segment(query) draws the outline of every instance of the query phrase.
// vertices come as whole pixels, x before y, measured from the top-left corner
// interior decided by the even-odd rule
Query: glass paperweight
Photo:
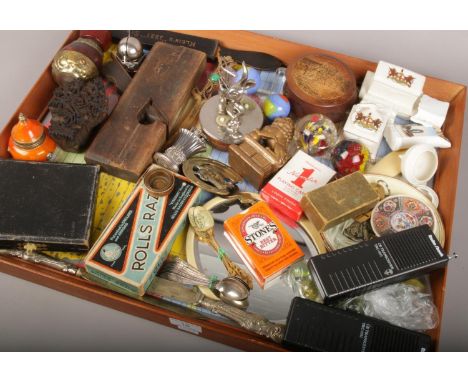
[[[302,150],[312,156],[323,156],[328,153],[332,147],[336,144],[338,134],[335,125],[331,119],[322,114],[309,114],[300,119],[296,124],[297,135],[298,139],[297,140],[299,145]]]
[[[364,172],[364,171],[369,160],[369,151],[365,145],[353,140],[343,140],[332,149],[331,158],[335,170],[340,177],[345,176],[357,171]]]

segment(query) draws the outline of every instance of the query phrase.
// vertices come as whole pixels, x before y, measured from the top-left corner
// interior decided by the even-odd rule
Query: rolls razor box
[[[173,174],[175,180],[173,189],[167,195],[159,196],[152,195],[146,187],[143,178],[136,186],[133,192],[114,217],[96,242],[86,258],[85,262],[86,270],[97,277],[136,295],[143,295],[168,254],[176,237],[186,224],[188,209],[196,202],[201,190],[181,175]],[[159,167],[154,165],[151,169]]]

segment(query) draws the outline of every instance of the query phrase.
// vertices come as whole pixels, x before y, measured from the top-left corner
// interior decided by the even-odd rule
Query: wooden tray
[[[162,302],[160,307],[152,306],[115,293],[88,282],[39,265],[29,264],[17,259],[0,257],[0,271],[42,285],[97,303],[171,327],[179,328],[181,321],[189,324],[196,325],[201,329],[200,336],[245,350],[257,351],[264,350],[284,350],[281,346],[237,327],[199,316],[191,311]],[[466,95],[466,86],[434,78],[428,77],[423,91],[428,95],[451,103],[443,133],[452,141],[452,148],[439,150],[439,169],[435,177],[435,189],[440,199],[439,210],[446,229],[445,251],[450,251],[458,172]],[[244,31],[179,31],[199,36],[218,39],[222,45],[231,48],[245,50],[258,50],[273,54],[287,63],[308,52],[334,55],[348,64],[355,73],[358,83],[362,81],[367,70],[375,70],[376,63],[312,47]],[[20,110],[31,118],[42,119],[47,112],[47,106],[55,86],[49,65],[32,88],[9,121],[0,131],[0,157],[6,158],[9,156],[6,149],[10,130],[17,121]],[[444,299],[447,271],[441,270],[431,274],[431,282],[435,301],[441,318]],[[430,332],[437,348],[439,339],[441,324]],[[77,38],[78,32],[74,31],[69,36],[64,45]]]

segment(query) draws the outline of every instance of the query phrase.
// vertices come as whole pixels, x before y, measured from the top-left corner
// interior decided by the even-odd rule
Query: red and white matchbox
[[[262,199],[288,217],[296,221],[300,220],[302,213],[302,209],[300,205],[300,201],[303,195],[308,192],[327,184],[335,174],[333,170],[302,151],[298,151],[290,160],[265,186],[260,193]]]

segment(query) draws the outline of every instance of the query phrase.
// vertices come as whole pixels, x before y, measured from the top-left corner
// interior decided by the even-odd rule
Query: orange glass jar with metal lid
[[[56,147],[56,143],[48,136],[44,127],[39,121],[27,118],[24,114],[20,113],[17,124],[12,129],[8,146],[8,150],[13,158],[19,160],[44,161],[50,158]]]

